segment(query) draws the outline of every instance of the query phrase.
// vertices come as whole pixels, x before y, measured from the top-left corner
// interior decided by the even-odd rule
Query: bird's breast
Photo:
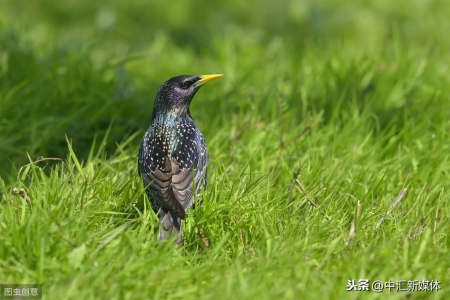
[[[144,140],[146,145],[142,145],[144,154],[144,158],[150,165],[152,170],[158,168],[163,170],[165,166],[165,157],[173,158],[177,161],[181,169],[197,167],[199,160],[203,159],[207,154],[206,144],[202,134],[196,125],[188,122],[179,122],[170,124],[153,124],[152,128],[148,131]]]

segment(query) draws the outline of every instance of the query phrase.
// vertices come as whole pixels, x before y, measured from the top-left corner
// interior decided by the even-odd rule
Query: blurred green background
[[[317,89],[308,92],[313,101],[312,107],[330,113],[340,89],[352,89],[363,98],[376,89],[376,76],[369,66],[377,59],[380,70],[391,70],[377,79],[392,78],[405,48],[410,54],[427,52],[429,56],[437,55],[448,62],[447,50],[450,46],[449,1],[413,0],[390,1],[386,0],[360,1],[333,0],[327,1],[298,1],[266,0],[246,2],[233,0],[229,1],[100,1],[77,0],[55,1],[3,0],[0,5],[0,155],[0,175],[6,176],[28,161],[27,152],[33,160],[39,157],[65,157],[67,152],[66,135],[74,144],[75,153],[85,158],[96,137],[101,139],[112,124],[106,147],[109,153],[115,152],[116,146],[138,131],[138,137],[131,142],[135,147],[150,121],[153,99],[158,87],[165,79],[178,74],[226,73],[226,79],[208,90],[193,106],[198,121],[209,138],[215,134],[203,125],[222,126],[228,122],[227,112],[234,114],[251,109],[251,99],[263,90],[267,93],[271,80],[283,78],[291,83],[285,89],[294,108],[302,94],[298,88],[304,80],[315,80]],[[380,115],[382,126],[391,119],[392,110],[409,104],[408,97],[403,103],[385,102],[372,110]],[[437,76],[429,79],[437,85],[444,85],[449,73],[448,65],[442,64]],[[335,71],[321,73],[307,64],[315,58],[323,60],[325,67]],[[269,113],[276,106],[259,104],[257,111]],[[275,99],[284,88],[277,83],[277,91],[270,95]],[[415,108],[417,113],[423,112],[424,103]],[[348,61],[348,65],[342,65],[338,60]],[[418,60],[415,69],[425,62]],[[222,113],[214,114],[218,106]],[[301,116],[299,108],[294,115]],[[389,97],[388,93],[376,95]]]
[[[156,299],[231,299],[323,299],[379,299],[380,294],[347,292],[345,286],[350,279],[391,280],[442,280],[442,291],[389,293],[389,297],[419,299],[447,299],[450,285],[449,250],[450,112],[450,27],[450,0],[389,0],[355,1],[345,0],[175,1],[0,0],[0,282],[44,282],[44,293],[58,299],[143,299],[151,295]],[[155,94],[160,84],[174,75],[224,73],[223,77],[201,88],[191,105],[191,113],[205,136],[210,153],[209,182],[204,205],[190,211],[184,232],[185,246],[178,248],[156,243],[157,217],[147,209],[143,188],[136,172],[136,153],[142,136],[149,125]],[[66,159],[69,151],[66,136],[74,150],[64,164],[48,160],[22,167],[42,156]],[[405,187],[408,195],[393,209],[392,202]],[[27,192],[32,206],[16,194],[14,188]],[[203,228],[210,250],[197,229]]]

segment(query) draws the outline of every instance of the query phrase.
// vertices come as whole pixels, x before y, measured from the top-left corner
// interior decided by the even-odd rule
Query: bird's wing
[[[197,197],[202,189],[206,186],[206,169],[209,158],[204,138],[200,131],[194,126],[190,124],[182,124],[180,127],[181,131],[172,155],[173,170],[172,185],[175,195],[185,210],[186,210],[192,206],[194,202],[194,192]]]
[[[206,187],[206,169],[208,161],[208,154],[206,151],[203,153],[199,152],[198,158],[196,160],[191,166],[187,168],[181,169],[177,161],[173,158],[172,160],[173,166],[172,170],[174,170],[172,178],[172,186],[174,193],[176,197],[180,202],[183,208],[186,210],[192,206],[194,202],[194,190],[197,196],[199,195],[202,188]]]
[[[165,165],[163,169],[157,167],[154,171],[150,170],[147,172],[141,172],[144,184],[150,197],[160,205],[165,208],[171,211],[176,215],[182,219],[186,218],[185,217],[185,210],[179,200],[177,196],[176,196],[172,187],[173,180],[173,176],[174,172],[179,172],[179,168],[169,159],[169,157],[165,157]]]

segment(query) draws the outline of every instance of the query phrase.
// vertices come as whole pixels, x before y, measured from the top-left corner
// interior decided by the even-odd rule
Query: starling
[[[161,85],[156,95],[151,123],[141,142],[138,157],[138,171],[143,180],[143,184],[152,207],[159,217],[160,225],[158,239],[165,240],[173,236],[179,245],[182,241],[182,221],[186,216],[186,212],[194,203],[194,191],[197,197],[202,189],[206,189],[207,179],[206,169],[209,157],[204,137],[192,118],[189,107],[194,96],[203,84],[222,76],[222,74],[196,76],[192,75],[182,75],[171,78]]]

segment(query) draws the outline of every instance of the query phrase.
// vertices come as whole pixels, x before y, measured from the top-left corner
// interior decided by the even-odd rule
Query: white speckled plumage
[[[186,216],[186,211],[193,206],[195,196],[199,196],[202,189],[206,188],[207,182],[207,167],[209,156],[205,140],[200,130],[193,120],[189,110],[190,102],[202,84],[212,79],[206,80],[201,76],[184,75],[171,78],[160,87],[156,96],[151,125],[143,137],[139,150],[138,161],[138,169],[146,189],[146,193],[154,210],[159,212],[161,226],[160,227],[159,239],[167,239],[172,235],[176,235],[176,243],[180,243],[182,239],[182,221]]]

